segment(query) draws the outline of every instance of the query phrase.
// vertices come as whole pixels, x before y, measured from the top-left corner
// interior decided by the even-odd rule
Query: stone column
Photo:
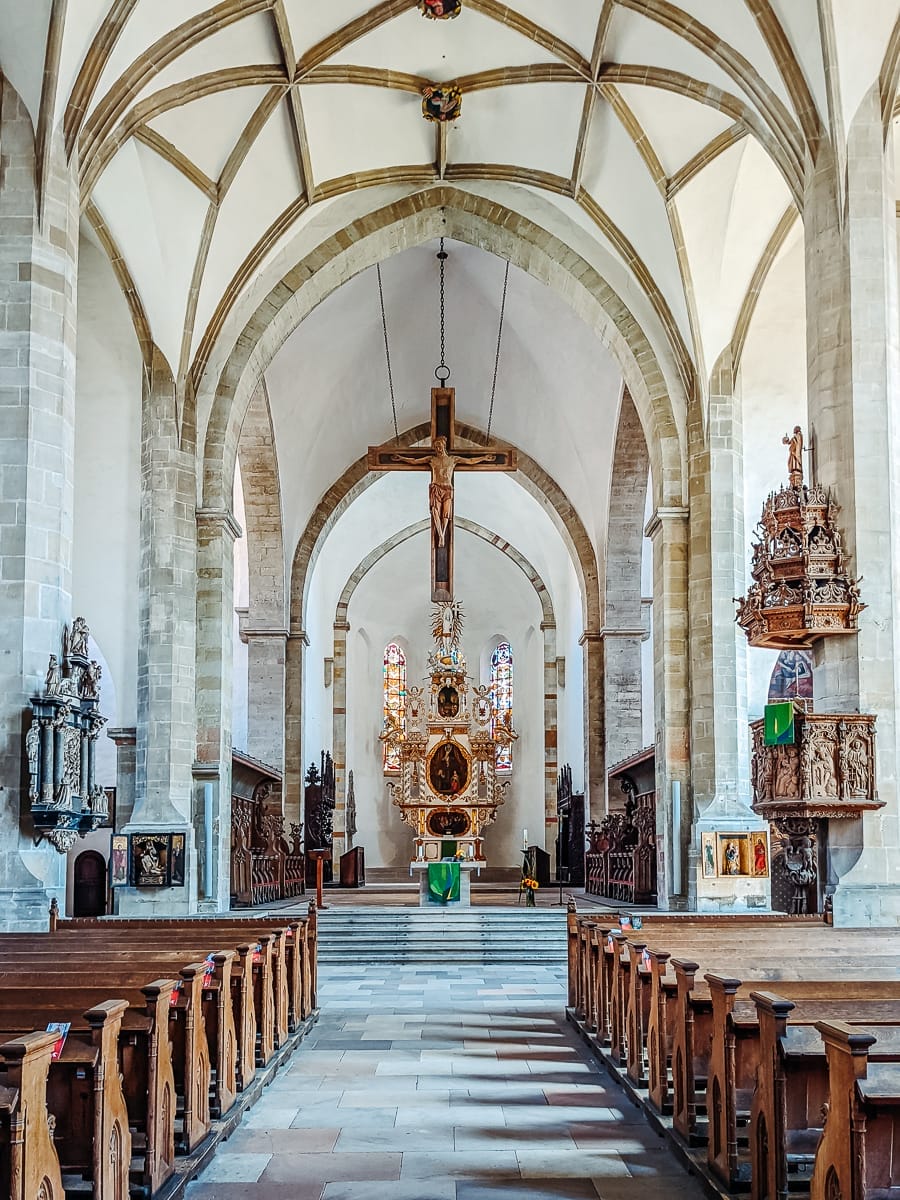
[[[197,601],[196,481],[193,454],[181,448],[178,433],[174,381],[164,356],[154,346],[150,371],[145,377],[142,421],[140,606],[137,684],[137,730],[134,813],[126,832],[177,832],[185,834],[185,886],[171,889],[119,889],[119,913],[137,916],[196,912],[198,899],[197,858],[193,819],[193,766],[196,735],[195,652]]]
[[[606,725],[606,768],[643,749],[642,642],[645,636],[641,611],[641,579],[644,518],[649,477],[649,456],[642,426],[628,390],[622,396],[615,446],[610,494],[605,574],[604,649],[605,712],[616,714]]]
[[[305,663],[305,652],[309,645],[308,635],[298,625],[295,629],[293,622],[286,646],[285,687],[285,768],[283,794],[283,804],[287,828],[291,822],[301,823],[303,819],[303,794],[304,756],[302,719]]]
[[[116,791],[116,833],[130,822],[135,802],[136,729],[136,728],[107,729],[107,735],[115,744],[117,752]]]
[[[248,648],[248,754],[282,772],[284,768],[285,679],[288,632],[285,628],[265,628],[254,625],[250,609],[240,614],[240,638]]]
[[[656,761],[656,783],[659,800],[657,809],[658,869],[658,898],[660,908],[682,907],[688,886],[687,853],[691,836],[692,801],[689,770],[690,708],[688,589],[688,510],[680,507],[658,507],[644,531],[653,543],[653,606],[654,710]],[[673,822],[673,783],[680,789],[680,821]]]
[[[584,630],[579,642],[583,650],[584,706],[585,800],[585,820],[601,819],[606,811],[606,792],[604,666],[604,644],[601,630]]]
[[[545,622],[541,624],[544,653],[544,751],[545,836],[544,847],[550,853],[555,844],[558,831],[557,801],[558,763],[558,685],[557,628],[555,622]]]
[[[232,749],[234,562],[234,541],[242,532],[230,511],[203,509],[197,511],[196,676],[196,761],[194,765],[195,795],[195,824],[201,870],[201,909],[224,911],[230,907],[230,868]]]
[[[63,627],[71,618],[72,521],[74,486],[74,424],[78,208],[77,171],[69,171],[61,145],[52,144],[40,198],[37,193],[34,133],[29,113],[7,80],[0,81],[0,144],[2,148],[2,185],[0,189],[0,554],[0,693],[4,700],[0,716],[0,930],[46,930],[48,905],[54,896],[64,907],[66,859],[45,842],[35,849],[28,812],[27,775],[23,759],[24,714],[30,697],[42,687],[50,652],[60,654]]]
[[[699,415],[689,429],[690,469],[690,573],[691,775],[693,794],[693,820],[688,893],[690,906],[712,910],[770,906],[769,878],[724,876],[706,880],[698,872],[702,833],[716,831],[766,830],[767,824],[751,810],[747,697],[747,639],[735,620],[734,598],[745,591],[746,568],[741,397],[735,384],[731,351],[722,353],[711,375],[706,426],[702,429]]]
[[[347,636],[351,627],[348,621],[335,620],[333,627],[332,703],[333,717],[332,750],[335,778],[335,807],[333,831],[333,852],[335,863],[344,850],[346,799],[346,766],[347,738],[346,708],[347,698]]]
[[[900,681],[900,587],[897,576],[900,518],[896,463],[898,459],[898,307],[894,176],[891,137],[885,146],[877,81],[861,102],[849,131],[845,173],[841,171],[830,146],[823,143],[804,198],[807,304],[808,399],[814,474],[842,507],[838,519],[853,573],[863,577],[862,598],[869,608],[861,614],[859,635],[821,640],[816,647],[814,681],[817,712],[864,712],[877,714],[877,788],[885,807],[854,822],[830,822],[832,850],[843,841],[843,852],[832,855],[832,866],[841,874],[833,900],[836,925],[900,924],[900,796],[898,792]]]

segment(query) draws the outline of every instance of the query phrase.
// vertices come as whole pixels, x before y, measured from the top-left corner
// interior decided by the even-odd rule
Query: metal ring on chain
[[[434,374],[438,381],[444,386],[449,379],[451,374],[451,369],[445,364],[439,366],[435,369]]]

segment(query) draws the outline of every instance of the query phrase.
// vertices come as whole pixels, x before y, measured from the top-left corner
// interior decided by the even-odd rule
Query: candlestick
[[[527,849],[528,845],[528,836],[527,829],[523,829],[523,850]]]

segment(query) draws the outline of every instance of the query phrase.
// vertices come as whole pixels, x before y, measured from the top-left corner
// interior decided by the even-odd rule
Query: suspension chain
[[[446,363],[445,308],[445,266],[448,255],[445,249],[445,239],[442,235],[440,239],[440,248],[437,255],[440,265],[440,285],[439,289],[440,305],[440,365],[435,371],[435,375],[442,387],[446,386],[451,373]]]
[[[380,301],[386,363],[396,443],[400,443],[397,414],[389,345],[381,270],[380,264],[376,264],[376,270]]]
[[[510,263],[507,259],[504,279],[500,311],[495,359],[490,402],[489,418],[487,426],[487,438],[490,442],[498,372],[501,349],[505,310],[510,269]]]

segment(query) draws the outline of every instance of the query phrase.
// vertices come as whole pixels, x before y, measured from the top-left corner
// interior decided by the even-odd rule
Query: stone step
[[[348,965],[377,963],[383,965],[419,962],[453,964],[520,964],[524,961],[562,966],[566,963],[566,915],[564,910],[532,909],[475,909],[453,910],[370,908],[325,910],[319,916],[319,957],[323,962]]]

